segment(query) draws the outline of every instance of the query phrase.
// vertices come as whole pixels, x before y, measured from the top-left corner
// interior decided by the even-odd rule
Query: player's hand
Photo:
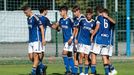
[[[71,45],[72,41],[71,37],[68,41],[68,45]]]
[[[42,45],[45,46],[46,45],[46,41],[44,40],[42,40]]]

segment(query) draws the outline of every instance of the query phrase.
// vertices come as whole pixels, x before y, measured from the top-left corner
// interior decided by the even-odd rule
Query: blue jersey
[[[79,27],[79,24],[82,18],[83,20],[85,17],[85,16],[81,14],[81,16],[79,17],[74,17],[73,21],[74,19],[74,27]],[[76,37],[77,41],[78,39],[78,34]]]
[[[96,23],[100,25],[99,28],[98,32],[96,34],[95,39],[95,43],[105,45],[109,45],[110,43],[111,32],[110,27],[110,21],[102,16],[98,16],[97,18],[97,22]]]
[[[63,36],[63,40],[64,44],[65,42],[69,42],[68,41],[72,35],[73,25],[73,23],[71,19],[69,18],[63,19],[65,18],[60,18],[59,23],[59,24],[62,29]]]
[[[82,18],[84,19],[81,19],[78,26],[79,26],[78,39],[78,43],[87,45],[91,45],[90,37],[91,35],[90,31],[91,31],[94,26],[94,22],[95,23],[93,19],[92,18],[89,22],[86,18]]]
[[[29,42],[40,41],[42,40],[41,37],[42,39],[41,34],[40,27],[42,24],[42,23],[36,15],[34,15],[32,16],[27,18],[28,25],[29,33]]]
[[[44,34],[46,31],[47,26],[51,27],[52,25],[50,21],[47,17],[40,15],[38,15],[39,18],[43,25],[44,29]]]
[[[44,27],[45,30],[47,27],[47,26],[51,27],[52,25],[50,21],[47,17],[40,15],[38,15],[38,16],[42,23]]]
[[[83,20],[85,17],[85,16],[81,14],[81,16],[79,17],[75,17],[74,20],[74,27],[77,27],[79,24],[82,18]]]

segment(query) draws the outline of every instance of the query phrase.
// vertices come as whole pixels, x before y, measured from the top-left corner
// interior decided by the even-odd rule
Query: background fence
[[[49,10],[48,13],[47,17],[52,21],[50,22],[56,22],[60,17],[58,10],[61,5],[66,5],[68,6],[70,11],[69,11],[68,15],[71,17],[73,16],[71,10],[74,5],[80,5],[82,12],[84,15],[86,7],[92,7],[94,10],[97,5],[105,6],[103,7],[107,8],[110,12],[110,16],[111,16],[116,19],[117,23],[117,24],[115,27],[115,33],[114,38],[115,36],[114,43],[115,47],[114,50],[114,54],[117,55],[123,56],[126,55],[126,51],[127,49],[126,44],[130,45],[131,55],[134,55],[134,14],[134,1],[132,0],[130,2],[130,42],[128,43],[126,42],[129,38],[125,38],[127,37],[127,30],[126,19],[127,17],[126,12],[128,11],[126,8],[126,0],[114,0],[116,1],[110,0],[0,0],[0,57],[25,57],[27,54],[27,49],[28,33],[27,26],[26,17],[20,9],[24,6],[27,5],[31,6],[34,11],[34,13],[38,14],[38,7],[39,5],[43,5],[47,6]],[[62,51],[63,43],[62,32],[58,32],[58,34],[55,30],[51,30],[48,26],[47,31],[47,40],[48,42],[46,48],[46,56],[60,56]]]

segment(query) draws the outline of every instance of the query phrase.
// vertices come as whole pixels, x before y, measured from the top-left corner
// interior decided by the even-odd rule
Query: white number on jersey
[[[108,22],[105,18],[104,21],[104,28],[108,28]]]

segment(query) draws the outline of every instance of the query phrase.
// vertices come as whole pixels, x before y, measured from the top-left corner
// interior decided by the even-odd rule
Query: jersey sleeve
[[[81,25],[82,21],[84,18],[80,18],[79,20],[74,21],[74,27],[79,27]]]
[[[73,28],[74,24],[74,23],[73,19],[69,18],[69,22],[71,27]]]
[[[46,22],[47,26],[51,27],[52,25],[51,21],[46,17]]]
[[[103,18],[102,16],[98,16],[96,19],[96,24],[100,24],[102,22]]]

